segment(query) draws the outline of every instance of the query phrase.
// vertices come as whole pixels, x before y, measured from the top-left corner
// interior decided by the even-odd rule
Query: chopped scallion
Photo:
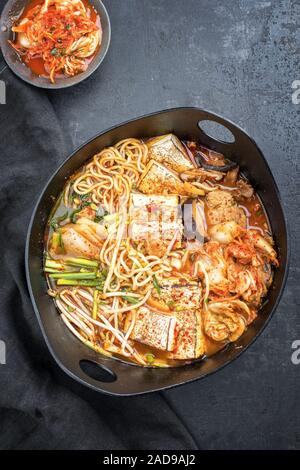
[[[132,304],[136,304],[140,302],[140,300],[141,299],[130,296],[127,296],[125,295],[121,297],[129,303]]]
[[[66,272],[62,273],[58,273],[50,274],[50,276],[48,277],[55,279],[96,279],[96,273],[94,272],[84,272],[86,273],[78,272],[71,272],[69,273]]]
[[[158,281],[155,275],[153,275],[153,283],[154,287],[156,290],[159,296],[161,293],[161,289],[159,285]]]

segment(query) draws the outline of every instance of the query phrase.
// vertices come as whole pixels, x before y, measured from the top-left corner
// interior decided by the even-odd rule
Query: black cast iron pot
[[[101,133],[75,151],[53,175],[43,191],[38,201],[29,226],[26,249],[26,269],[28,285],[33,306],[45,340],[50,352],[57,363],[66,373],[81,383],[95,390],[113,395],[133,395],[165,389],[196,380],[215,372],[241,354],[262,331],[274,312],[283,290],[286,278],[288,265],[288,243],[287,228],[278,190],[268,165],[262,153],[255,143],[242,129],[225,119],[207,111],[195,108],[177,108],[147,115],[114,127]],[[180,139],[197,140],[204,145],[224,154],[228,158],[238,162],[243,172],[253,185],[260,197],[268,214],[279,256],[280,267],[275,270],[274,281],[269,291],[267,299],[257,318],[241,338],[209,358],[182,367],[165,369],[144,368],[128,364],[112,358],[106,358],[85,346],[69,332],[61,320],[52,299],[47,295],[47,284],[42,270],[43,250],[43,237],[48,217],[53,205],[53,200],[59,196],[67,178],[71,175],[88,159],[105,147],[112,145],[122,139],[130,137],[147,137],[164,134],[174,132]],[[212,138],[202,131],[198,124],[204,121],[212,121],[224,126],[231,132],[234,142],[228,143]]]

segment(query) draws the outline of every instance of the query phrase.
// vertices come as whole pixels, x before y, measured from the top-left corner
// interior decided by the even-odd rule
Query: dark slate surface
[[[110,448],[136,447],[137,431],[148,429],[138,446],[145,448],[173,447],[216,449],[263,449],[300,448],[300,407],[299,403],[300,367],[291,363],[292,341],[300,339],[299,280],[299,153],[300,105],[292,104],[292,82],[300,78],[299,57],[300,31],[299,27],[300,5],[296,0],[275,1],[127,0],[106,0],[112,24],[112,41],[108,55],[99,70],[87,81],[73,88],[49,93],[31,88],[17,80],[17,95],[21,95],[23,87],[27,88],[29,99],[53,107],[50,130],[60,149],[49,166],[40,159],[31,165],[35,175],[36,195],[53,170],[53,166],[64,160],[68,152],[101,130],[123,121],[150,112],[175,106],[200,106],[221,114],[237,123],[252,135],[265,154],[278,184],[289,221],[292,253],[289,279],[282,300],[271,323],[252,347],[235,362],[209,378],[156,396],[108,401],[100,396],[93,399],[93,409],[101,420],[101,403],[108,406],[115,426],[114,430],[85,443],[86,428],[81,429],[76,436],[84,441],[66,442],[66,446]],[[136,433],[119,445],[113,438],[122,422],[133,427],[137,418]],[[7,418],[9,425],[4,446],[9,446],[11,436],[20,431],[19,421],[13,414]],[[92,417],[90,407],[83,394],[72,398],[72,406]],[[160,427],[167,426],[163,439],[155,439],[158,423],[153,424],[150,415],[162,416]],[[44,363],[40,375],[47,378],[40,387],[54,387],[55,379],[44,371]],[[172,421],[162,405],[161,398],[168,403],[168,413],[173,412],[177,432],[167,427]],[[37,128],[43,117],[43,108],[29,110],[36,113]],[[5,390],[1,386],[0,397],[2,405],[8,407]],[[0,377],[14,366],[8,362],[6,366],[0,366]],[[5,68],[0,77],[10,83],[11,73]],[[68,391],[55,387],[55,394],[61,399]],[[136,414],[124,411],[124,405],[139,410]],[[38,448],[46,446],[45,437],[34,444]],[[11,373],[8,383],[10,390],[16,389]],[[13,333],[7,329],[0,337],[6,335],[13,341]],[[34,406],[27,397],[29,415]],[[38,329],[33,327],[34,335],[39,335]],[[25,144],[24,157],[29,150]],[[56,152],[54,143],[50,152]],[[41,153],[49,151],[41,147]],[[139,418],[146,414],[145,420]]]

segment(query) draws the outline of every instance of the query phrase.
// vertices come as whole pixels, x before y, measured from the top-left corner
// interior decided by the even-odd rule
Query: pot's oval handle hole
[[[87,375],[95,380],[102,382],[106,382],[107,383],[116,381],[117,377],[115,373],[101,364],[95,362],[90,360],[82,359],[84,360],[80,360],[79,364],[82,371]]]
[[[231,144],[235,142],[235,138],[233,134],[228,128],[221,124],[214,121],[208,120],[201,120],[198,122],[198,126],[202,132],[212,139],[216,140],[222,143],[226,143]]]

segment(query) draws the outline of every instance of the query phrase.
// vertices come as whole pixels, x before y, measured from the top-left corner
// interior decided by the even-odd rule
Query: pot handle
[[[199,139],[204,145],[216,151],[224,154],[229,158],[236,160],[238,155],[242,155],[245,150],[253,145],[257,150],[257,147],[249,135],[245,131],[228,120],[209,112],[205,112],[201,111],[201,113],[198,117],[196,123]]]

